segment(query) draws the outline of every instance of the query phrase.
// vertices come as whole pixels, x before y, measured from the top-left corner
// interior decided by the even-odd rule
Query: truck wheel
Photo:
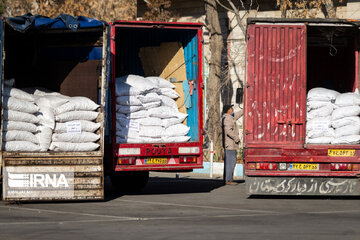
[[[136,172],[123,172],[114,174],[110,176],[110,177],[112,184],[113,190],[118,191],[129,191],[133,192],[142,190],[146,185],[149,179],[149,172],[147,171],[138,171]]]

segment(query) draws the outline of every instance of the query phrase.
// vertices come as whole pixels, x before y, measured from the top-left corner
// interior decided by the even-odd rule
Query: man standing
[[[234,170],[236,163],[237,150],[239,147],[240,140],[239,135],[239,130],[236,122],[243,114],[243,110],[237,111],[239,112],[234,113],[233,109],[233,105],[225,105],[223,108],[223,115],[222,119],[223,129],[223,142],[225,150],[224,174],[225,184],[229,185],[233,185],[238,184],[233,181],[233,176]]]

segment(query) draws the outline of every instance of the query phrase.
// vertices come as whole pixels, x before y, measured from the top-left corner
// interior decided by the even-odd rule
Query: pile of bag
[[[175,86],[168,81],[160,77],[149,77],[145,78],[137,75],[128,75],[116,79],[116,139],[117,143],[149,143],[172,142],[187,142],[191,137],[187,136],[190,128],[181,123],[186,119],[187,115],[178,111],[178,107],[175,100],[179,97],[178,93],[174,90]]]
[[[100,135],[94,133],[100,128],[100,123],[96,123],[95,121],[99,114],[96,110],[100,107],[87,97],[68,97],[55,92],[43,91],[36,89],[27,90],[27,92],[9,86],[5,86],[4,91],[4,116],[3,149],[6,151],[28,151],[33,152],[40,151],[44,152],[49,150],[69,152],[78,151],[93,151],[99,148],[99,144],[95,143],[100,139]]]
[[[306,136],[306,143],[311,144],[355,144],[360,143],[360,95],[357,93],[345,93],[341,94],[333,90],[322,88],[314,88],[309,91],[307,97],[307,113]]]

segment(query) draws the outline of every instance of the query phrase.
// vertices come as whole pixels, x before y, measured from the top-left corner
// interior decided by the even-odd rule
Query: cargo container
[[[112,83],[111,88],[111,117],[108,118],[111,129],[108,147],[111,154],[106,159],[106,171],[111,177],[112,183],[116,187],[131,189],[140,189],[147,183],[150,171],[190,171],[195,168],[202,168],[203,154],[202,150],[203,118],[203,88],[202,69],[203,47],[202,24],[194,23],[137,22],[133,21],[116,21],[111,24]],[[190,128],[188,135],[191,139],[187,142],[127,143],[116,143],[116,131],[115,86],[116,78],[130,74],[144,76],[160,76],[176,85],[176,89],[181,96],[178,100],[178,108],[188,114],[185,124]],[[191,106],[184,107],[184,98],[182,90],[183,81],[188,81],[192,86],[192,91],[190,95]]]
[[[16,88],[25,88],[40,87],[69,96],[85,96],[101,106],[98,109],[99,115],[95,121],[101,124],[96,133],[100,135],[99,148],[93,151],[66,152],[58,151],[32,152],[13,152],[1,150],[3,177],[3,201],[39,201],[62,200],[95,200],[104,198],[104,176],[103,171],[105,115],[106,104],[107,82],[109,75],[108,24],[90,18],[62,15],[53,19],[29,14],[21,17],[9,18],[2,18],[0,26],[1,40],[1,87],[2,99],[4,99],[4,80],[14,78]],[[4,112],[4,105],[2,101],[2,121]],[[3,134],[3,123],[1,131]]]
[[[321,87],[335,90],[341,93],[352,92],[359,87],[359,22],[347,20],[315,19],[249,19],[247,29],[247,76],[245,88],[244,147],[246,186],[248,194],[299,195],[360,195],[360,144],[306,144],[307,108],[307,94],[310,89]]]

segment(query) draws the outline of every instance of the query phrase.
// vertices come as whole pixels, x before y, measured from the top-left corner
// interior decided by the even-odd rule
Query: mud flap
[[[344,196],[348,195],[355,196],[360,196],[360,179],[356,178],[340,178],[296,177],[246,177],[246,190],[249,195],[313,195],[317,196],[321,195],[338,196]]]

